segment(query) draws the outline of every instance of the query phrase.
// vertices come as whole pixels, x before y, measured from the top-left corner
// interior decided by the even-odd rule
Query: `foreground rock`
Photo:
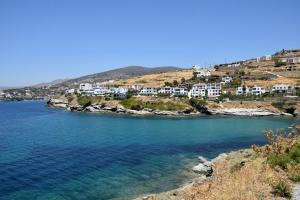
[[[194,179],[190,182],[179,188],[169,191],[158,194],[154,194],[146,195],[135,200],[173,200],[192,199],[203,199],[200,198],[195,198],[194,194],[203,194],[202,198],[205,199],[220,199],[215,196],[215,198],[205,198],[205,193],[209,191],[212,184],[216,181],[220,179],[220,174],[224,173],[224,171],[228,171],[231,167],[236,165],[243,166],[251,159],[253,155],[253,151],[249,149],[245,149],[247,150],[242,150],[225,154],[226,153],[221,154],[212,160],[210,161],[205,158],[201,156],[198,156],[199,164],[193,167],[192,169],[195,173],[199,174],[199,177]]]

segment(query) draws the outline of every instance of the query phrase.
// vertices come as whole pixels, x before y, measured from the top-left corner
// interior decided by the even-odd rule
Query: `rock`
[[[149,112],[153,112],[153,109],[148,108],[144,108],[143,110]]]
[[[192,108],[187,108],[181,112],[185,113],[183,114],[189,114],[195,110]]]
[[[177,112],[169,111],[154,111],[154,114],[159,115],[178,115],[178,113]]]
[[[207,162],[207,159],[202,156],[198,156],[198,159],[200,162],[201,163]]]
[[[129,114],[138,115],[148,115],[152,113],[144,110],[142,110],[140,111],[127,109],[125,112]]]
[[[48,106],[51,106],[61,108],[67,108],[68,104],[68,101],[65,99],[50,99],[47,103]]]
[[[106,106],[101,109],[107,111],[112,111],[116,110],[116,107],[115,107]]]
[[[211,109],[210,112],[214,114],[230,115],[245,116],[277,116],[282,115],[282,113],[278,113],[272,112],[259,108],[255,109],[241,108],[228,108],[224,109]]]
[[[125,108],[121,105],[117,105],[119,106],[116,106],[116,112],[125,112]]]
[[[204,163],[201,163],[193,167],[193,171],[196,173],[202,174],[206,176],[211,176],[213,172],[212,166],[211,162],[208,161]]]
[[[293,189],[292,197],[294,197],[292,199],[296,200],[300,200],[300,184],[296,184],[294,188]]]
[[[92,112],[96,112],[100,110],[92,106],[89,106],[85,108],[85,111]]]

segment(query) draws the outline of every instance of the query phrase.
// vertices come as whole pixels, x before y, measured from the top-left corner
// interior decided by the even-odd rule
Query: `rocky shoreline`
[[[182,186],[176,189],[164,192],[157,194],[147,194],[137,198],[134,200],[160,200],[173,199],[180,200],[185,198],[186,192],[189,188],[195,187],[213,180],[217,178],[218,174],[217,170],[218,170],[216,166],[226,161],[227,162],[229,161],[230,164],[227,163],[227,169],[235,165],[243,165],[250,160],[254,153],[252,149],[244,149],[240,150],[227,153],[222,153],[210,161],[202,156],[199,156],[198,159],[199,164],[195,165],[192,169],[193,172],[199,175],[199,177],[193,179],[186,183]]]
[[[62,99],[51,99],[47,101],[47,105],[51,107],[62,108],[68,111],[100,113],[107,113],[126,114],[138,116],[158,115],[159,116],[190,116],[213,115],[221,115],[244,116],[293,116],[292,114],[281,112],[273,112],[259,108],[255,109],[251,108],[243,108],[209,109],[208,107],[207,113],[202,113],[189,108],[181,111],[163,111],[146,108],[139,110],[126,109],[121,105],[94,104],[84,107],[77,104],[75,105],[70,105],[66,100]]]

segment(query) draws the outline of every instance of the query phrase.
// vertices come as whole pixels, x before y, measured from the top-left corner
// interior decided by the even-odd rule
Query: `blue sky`
[[[282,1],[270,0],[218,0],[94,0],[0,0],[0,86],[23,86],[61,78],[70,78],[130,65],[155,66],[163,66],[170,65],[182,67],[189,67],[194,64],[205,65],[227,62],[252,57],[269,54],[282,49],[300,48],[300,28],[299,24],[300,16],[300,0],[286,0]]]

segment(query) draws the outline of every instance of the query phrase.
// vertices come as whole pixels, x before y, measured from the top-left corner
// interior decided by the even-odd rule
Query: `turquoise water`
[[[172,189],[178,187],[193,176],[190,170],[191,165],[197,161],[197,156],[201,155],[211,158],[222,152],[248,147],[253,143],[264,144],[265,140],[262,135],[262,130],[286,128],[296,122],[297,118],[283,118],[267,117],[259,118],[237,117],[205,117],[176,119],[172,118],[140,118],[125,116],[78,113],[72,113],[45,107],[45,102],[38,101],[22,102],[0,103],[0,199],[18,199],[22,200],[41,199],[130,199],[146,193],[154,193]]]

